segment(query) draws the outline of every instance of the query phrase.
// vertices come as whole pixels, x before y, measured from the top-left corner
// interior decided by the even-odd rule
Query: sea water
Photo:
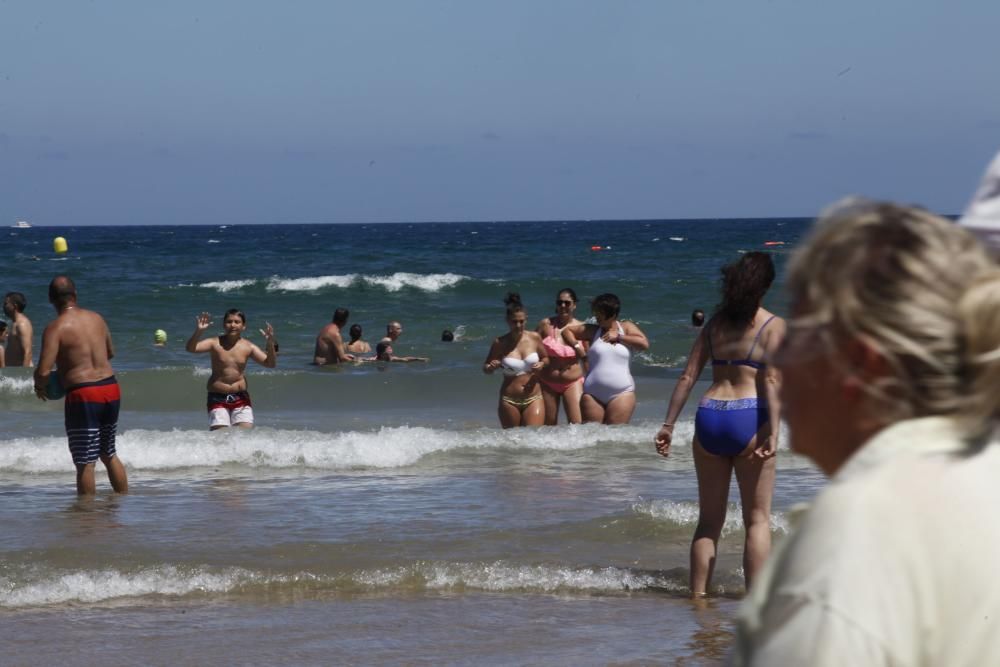
[[[697,517],[697,488],[690,451],[695,394],[679,423],[671,458],[657,457],[651,443],[696,332],[689,324],[692,308],[710,311],[718,300],[719,268],[746,250],[774,250],[779,277],[765,303],[784,314],[783,266],[809,222],[785,219],[340,225],[62,227],[0,230],[0,292],[23,291],[39,345],[41,329],[54,314],[45,297],[48,280],[62,272],[76,280],[81,306],[102,312],[112,331],[123,398],[117,450],[129,473],[130,495],[113,496],[99,464],[97,497],[77,499],[59,402],[37,401],[27,369],[0,370],[0,410],[5,428],[0,448],[0,644],[4,664],[581,664],[711,664],[726,653],[742,588],[742,530],[735,484],[710,601],[687,600],[688,547]],[[589,316],[588,299],[606,291],[622,298],[622,317],[635,321],[650,338],[650,350],[632,356],[639,405],[630,426],[572,425],[503,431],[495,418],[499,378],[481,373],[492,338],[505,332],[503,296],[519,291],[533,322],[553,313],[557,291],[569,285],[581,298],[577,316]],[[277,369],[247,369],[258,427],[252,431],[208,432],[204,402],[210,360],[183,350],[200,311],[212,313],[216,331],[228,307],[247,313],[247,338],[263,345],[259,329],[272,323],[281,347]],[[374,344],[390,319],[403,322],[396,354],[427,356],[430,362],[311,367],[314,336],[341,306]],[[783,438],[771,529],[780,538],[789,506],[813,496],[823,479],[809,463],[790,453]],[[52,253],[54,236],[67,238],[69,253]],[[155,329],[168,331],[166,346],[152,344]],[[457,332],[455,342],[440,342],[445,328]]]

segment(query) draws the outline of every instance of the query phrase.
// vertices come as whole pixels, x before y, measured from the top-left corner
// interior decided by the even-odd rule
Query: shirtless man
[[[64,414],[69,446],[76,469],[77,492],[82,496],[96,493],[95,466],[98,457],[106,467],[111,485],[117,493],[128,493],[127,473],[116,454],[115,441],[121,394],[110,361],[114,354],[110,332],[103,318],[95,312],[77,306],[77,292],[73,282],[68,276],[56,276],[49,285],[49,300],[56,310],[57,316],[43,331],[39,363],[34,373],[34,389],[39,399],[48,401],[48,385],[54,364],[62,386],[66,387]]]
[[[337,308],[333,315],[332,322],[324,327],[317,336],[314,353],[314,364],[321,365],[334,364],[347,361],[353,361],[354,357],[346,352],[342,336],[342,328],[347,323],[349,316],[349,310],[345,308]]]
[[[253,428],[253,412],[245,375],[245,371],[249,358],[268,368],[276,367],[276,343],[272,326],[268,322],[260,333],[266,338],[266,352],[241,336],[246,328],[245,314],[237,309],[229,309],[224,316],[224,334],[210,339],[199,340],[212,323],[210,314],[204,312],[196,318],[196,328],[186,345],[187,351],[194,353],[211,352],[212,372],[207,384],[208,395],[207,404],[210,429],[215,430],[231,426]]]
[[[376,347],[376,356],[366,360],[371,361],[410,362],[425,362],[429,360],[428,358],[411,356],[400,357],[395,355],[392,346],[402,333],[403,329],[401,323],[397,321],[392,321],[387,324],[386,331],[386,336],[380,340]]]
[[[11,329],[5,355],[5,362],[7,366],[15,366],[32,367],[32,345],[33,329],[31,321],[24,314],[26,300],[23,294],[18,292],[10,292],[5,295],[3,303],[3,311],[11,321]]]

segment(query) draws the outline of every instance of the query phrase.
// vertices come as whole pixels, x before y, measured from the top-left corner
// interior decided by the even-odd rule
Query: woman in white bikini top
[[[501,385],[498,406],[498,417],[503,428],[544,425],[545,415],[537,373],[548,364],[548,357],[540,336],[535,332],[525,330],[527,314],[518,294],[512,293],[506,297],[507,311],[506,318],[510,331],[494,340],[483,366],[484,373],[491,374],[497,369],[501,369],[504,377]]]

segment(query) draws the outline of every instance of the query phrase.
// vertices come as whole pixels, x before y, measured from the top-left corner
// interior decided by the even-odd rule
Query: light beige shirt
[[[914,665],[977,666],[1000,663],[1000,443],[977,446],[964,442],[956,424],[950,419],[935,417],[903,421],[881,431],[844,464],[765,565],[739,612],[732,665],[804,665],[817,666]]]

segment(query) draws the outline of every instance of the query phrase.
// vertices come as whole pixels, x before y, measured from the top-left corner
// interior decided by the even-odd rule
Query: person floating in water
[[[249,358],[270,369],[276,366],[276,343],[273,328],[269,322],[261,332],[266,340],[266,352],[241,336],[246,328],[246,318],[243,312],[237,309],[229,309],[224,316],[224,334],[210,339],[199,340],[212,323],[210,314],[204,312],[196,318],[196,328],[186,345],[187,351],[193,353],[211,353],[212,372],[207,384],[208,393],[207,402],[210,429],[215,430],[232,426],[253,428],[254,416],[245,373]]]

